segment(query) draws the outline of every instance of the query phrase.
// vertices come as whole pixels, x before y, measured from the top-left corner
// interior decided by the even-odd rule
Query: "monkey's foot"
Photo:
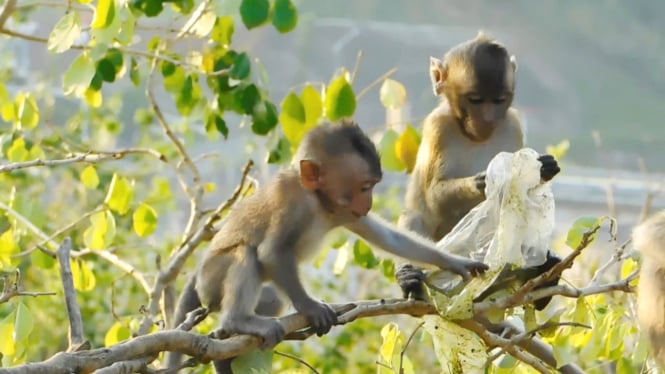
[[[225,339],[235,335],[251,335],[259,337],[263,340],[260,349],[268,349],[273,347],[283,340],[286,334],[284,328],[277,318],[260,317],[256,316],[252,318],[245,319],[241,322],[225,321],[222,327],[212,332],[211,337],[218,339]]]
[[[421,269],[416,267],[411,264],[405,264],[400,266],[395,274],[398,284],[402,290],[403,296],[406,300],[410,298],[417,300],[427,300],[426,292],[424,286],[425,274]]]

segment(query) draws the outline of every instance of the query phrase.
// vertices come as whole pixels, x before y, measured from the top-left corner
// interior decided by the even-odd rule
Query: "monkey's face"
[[[357,155],[352,154],[335,158],[326,163],[321,176],[321,183],[320,190],[329,202],[329,210],[334,213],[335,217],[340,220],[346,222],[360,218],[367,215],[371,208],[373,200],[373,188],[381,180],[371,175],[370,167],[364,159]]]

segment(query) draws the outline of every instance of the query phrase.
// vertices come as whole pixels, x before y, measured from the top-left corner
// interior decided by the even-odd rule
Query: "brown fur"
[[[665,370],[665,210],[655,214],[633,229],[633,236],[634,246],[641,252],[642,259],[638,289],[638,320],[640,327],[646,334],[650,344],[652,354],[661,369]]]
[[[343,226],[373,244],[393,254],[421,263],[448,269],[468,279],[488,269],[484,264],[438,251],[432,242],[406,231],[402,231],[369,213],[372,203],[372,189],[381,177],[379,157],[373,144],[355,123],[345,121],[337,124],[325,123],[308,133],[300,146],[293,166],[281,172],[265,187],[236,206],[212,241],[200,264],[194,277],[188,284],[181,297],[173,323],[175,327],[184,320],[185,313],[202,305],[213,311],[221,311],[221,326],[224,333],[257,335],[263,338],[265,348],[270,348],[283,339],[285,331],[277,319],[256,314],[256,308],[261,302],[259,294],[263,282],[270,282],[279,288],[290,300],[297,311],[305,315],[319,335],[327,333],[336,321],[336,314],[327,304],[316,301],[308,295],[298,275],[298,265],[316,253],[324,236],[332,229]],[[215,363],[218,372],[229,372],[229,361]],[[168,360],[170,368],[180,363],[180,354],[172,354]]]
[[[510,107],[514,88],[514,59],[509,57],[503,46],[482,33],[477,37],[454,48],[446,54],[443,62],[432,58],[431,69],[433,86],[436,94],[444,96],[442,103],[429,114],[423,125],[422,142],[418,151],[416,163],[408,185],[405,202],[405,211],[399,220],[399,226],[408,228],[437,241],[447,234],[469,210],[485,199],[484,192],[476,186],[476,174],[483,172],[493,157],[501,151],[513,152],[523,147],[523,129],[517,110]],[[483,97],[487,102],[475,105],[470,100]],[[505,97],[504,101],[498,104],[493,102],[496,97]]]

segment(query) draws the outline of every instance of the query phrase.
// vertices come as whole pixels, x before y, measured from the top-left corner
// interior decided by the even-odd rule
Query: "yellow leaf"
[[[0,237],[0,269],[2,265],[11,265],[11,255],[17,251],[18,247],[13,235],[13,231],[10,229],[3,233]]]
[[[382,344],[380,348],[380,353],[383,363],[390,364],[392,361],[392,357],[394,352],[400,336],[400,332],[398,326],[394,323],[387,323],[381,330],[381,335],[383,339]]]
[[[118,321],[116,321],[106,333],[104,341],[105,347],[109,347],[119,343],[121,341],[129,339],[131,336],[131,332],[129,328],[124,324]]]
[[[85,187],[89,189],[94,189],[98,186],[99,182],[99,178],[95,168],[93,165],[89,165],[82,171],[81,176],[81,180]]]
[[[380,91],[380,101],[386,108],[397,109],[401,107],[406,103],[407,93],[405,87],[400,83],[394,80],[387,78],[382,85]]]
[[[205,191],[208,192],[212,192],[216,190],[217,185],[215,183],[209,182],[211,183],[206,183],[204,186]]]
[[[114,174],[110,184],[108,193],[106,197],[105,202],[110,208],[119,214],[124,215],[129,210],[134,194],[134,189],[129,180],[116,174]]]
[[[628,258],[622,263],[621,272],[621,278],[624,279],[626,278],[638,269],[638,262],[636,261],[632,258]]]
[[[133,215],[133,226],[136,233],[141,237],[146,237],[152,235],[155,231],[157,227],[158,222],[158,218],[157,213],[152,207],[145,203],[142,203],[135,211]]]
[[[70,260],[73,276],[73,281],[75,289],[82,291],[90,291],[94,289],[96,284],[96,278],[94,274],[90,268],[85,261],[77,260]]]
[[[116,233],[116,229],[115,218],[110,211],[104,211],[102,212],[97,212],[90,217],[90,225],[84,232],[84,244],[91,249],[96,249],[100,250],[106,248],[112,243]]]
[[[100,107],[103,101],[103,96],[101,90],[95,90],[91,88],[87,88],[84,94],[85,100],[88,105],[94,108],[96,108]]]
[[[563,159],[567,153],[570,147],[570,143],[568,140],[564,140],[559,143],[554,145],[550,145],[546,146],[546,152],[551,155],[553,156],[559,161]]]
[[[401,160],[404,164],[408,173],[412,171],[415,165],[418,150],[420,142],[420,137],[417,131],[412,126],[408,125],[404,132],[399,137],[395,143],[395,153],[399,160]]]
[[[94,19],[90,27],[94,29],[106,28],[112,23],[115,16],[115,0],[99,0],[97,6],[95,10]]]
[[[13,338],[14,334],[14,313],[10,313],[4,320],[0,321],[0,353],[5,356],[13,356],[16,350],[15,343]]]

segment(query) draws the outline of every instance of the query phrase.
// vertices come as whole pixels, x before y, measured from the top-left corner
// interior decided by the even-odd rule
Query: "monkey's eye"
[[[503,96],[501,97],[500,97],[493,99],[493,103],[497,104],[501,104],[505,102],[507,99],[507,97]]]
[[[373,184],[371,183],[365,183],[361,188],[361,192],[365,192],[369,191],[373,188]]]
[[[469,102],[474,105],[480,104],[483,102],[483,98],[479,96],[472,96],[468,97]]]

